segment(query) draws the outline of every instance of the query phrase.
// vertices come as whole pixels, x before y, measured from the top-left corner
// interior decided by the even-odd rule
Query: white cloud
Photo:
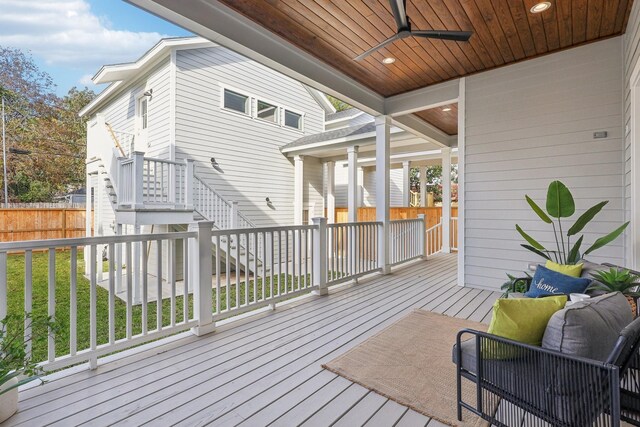
[[[133,61],[161,39],[168,36],[153,32],[137,32],[112,29],[110,23],[92,13],[90,6],[85,0],[0,0],[0,45],[9,46],[31,51],[33,55],[42,59],[47,65],[80,69],[84,73],[92,73],[97,71],[101,65]],[[85,75],[80,82],[86,81]]]

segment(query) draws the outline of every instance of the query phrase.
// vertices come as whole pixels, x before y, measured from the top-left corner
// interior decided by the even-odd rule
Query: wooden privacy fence
[[[419,214],[424,214],[426,221],[426,228],[430,228],[439,223],[442,215],[442,207],[390,207],[390,220],[417,219]],[[358,209],[358,216],[357,220],[360,222],[376,221],[376,207],[362,207]],[[347,222],[348,214],[348,209],[340,207],[335,210],[336,223],[342,223]],[[451,217],[458,217],[458,207],[451,207]]]
[[[0,242],[70,238],[85,237],[85,223],[86,213],[85,209],[77,208],[11,208],[7,209],[0,209]]]

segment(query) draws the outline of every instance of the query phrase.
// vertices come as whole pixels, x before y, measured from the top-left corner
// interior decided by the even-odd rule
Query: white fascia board
[[[113,94],[123,85],[123,81],[119,81],[111,84],[98,95],[97,97],[78,112],[78,116],[82,117],[93,111],[95,107],[101,104]]]
[[[384,102],[385,106],[385,114],[394,117],[408,114],[423,110],[453,103],[457,101],[459,94],[459,79],[454,79],[448,81],[415,90],[386,98]]]
[[[304,85],[305,88],[310,94],[318,103],[325,112],[329,114],[335,113],[336,111],[335,107],[331,103],[325,94],[316,89],[313,88],[307,85]]]
[[[410,114],[404,116],[394,117],[392,120],[395,125],[413,134],[437,145],[443,147],[449,147],[453,145],[456,137],[450,136],[416,116]]]
[[[92,79],[93,83],[98,84],[126,80],[134,76],[139,74],[141,70],[153,63],[157,58],[162,57],[175,47],[186,48],[193,48],[214,46],[213,43],[200,37],[190,37],[186,38],[182,38],[164,39],[159,42],[137,60],[135,62],[102,66],[101,68]]]
[[[280,151],[290,157],[298,155],[308,154],[312,152],[317,152],[323,149],[333,149],[343,147],[361,145],[371,145],[375,144],[375,131],[356,135],[352,135],[306,145],[288,148]],[[392,127],[390,131],[392,135],[406,132],[402,129],[397,127]],[[373,141],[365,141],[374,137]]]
[[[124,0],[155,15],[172,22],[207,39],[219,44],[316,89],[336,97],[374,116],[384,113],[384,97],[283,39],[216,0],[181,2],[173,0]]]
[[[342,118],[326,121],[325,120],[325,125],[328,124],[333,124],[342,122],[349,121],[363,114],[366,114],[362,111],[358,111],[358,112],[352,115],[346,116]]]

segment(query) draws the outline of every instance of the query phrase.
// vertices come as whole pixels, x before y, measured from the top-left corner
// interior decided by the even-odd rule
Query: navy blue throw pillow
[[[571,293],[583,293],[589,285],[591,280],[587,278],[579,278],[573,277],[550,270],[541,265],[538,265],[535,272],[529,291],[523,295],[530,298],[535,298],[552,295],[568,295]]]

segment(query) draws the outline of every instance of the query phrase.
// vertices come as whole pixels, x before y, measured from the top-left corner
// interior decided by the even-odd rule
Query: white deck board
[[[321,364],[328,362],[400,318],[414,308],[423,308],[454,316],[487,319],[497,294],[457,286],[456,255],[441,255],[395,270],[389,275],[361,279],[360,284],[332,289],[327,297],[311,297],[247,319],[220,327],[216,333],[200,338],[188,335],[171,343],[101,365],[96,371],[82,371],[22,392],[18,412],[7,425],[144,425],[270,425],[328,425],[336,421],[338,425],[395,425],[424,425],[430,419],[321,368]]]

